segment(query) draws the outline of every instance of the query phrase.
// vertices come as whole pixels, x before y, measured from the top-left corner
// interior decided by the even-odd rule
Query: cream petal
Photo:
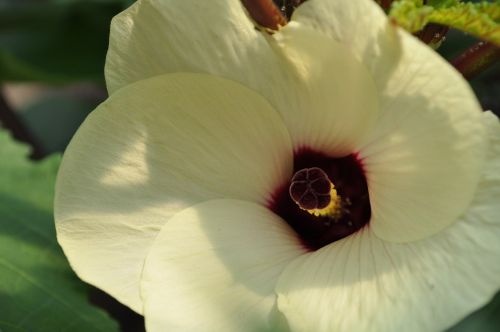
[[[295,79],[289,85],[289,91],[297,91],[297,93],[290,93],[289,98],[295,107],[290,107],[282,113],[284,120],[292,135],[295,145],[299,147],[308,146],[328,154],[338,156],[344,156],[353,152],[357,145],[362,141],[364,134],[370,130],[377,118],[379,102],[376,88],[371,75],[364,65],[354,58],[352,52],[338,42],[317,31],[296,22],[291,22],[274,36],[279,46],[277,53],[281,55],[288,66],[287,71],[293,74]]]
[[[433,51],[402,30],[391,26],[385,15],[373,0],[361,0],[353,2],[349,0],[328,1],[324,0],[311,0],[300,6],[293,17],[295,21],[325,34],[345,45],[365,64],[372,75],[380,98],[380,117],[363,143],[358,146],[359,155],[364,164],[368,182],[372,209],[372,226],[375,233],[383,239],[398,242],[417,240],[439,231],[452,223],[464,210],[472,198],[482,166],[485,143],[485,131],[480,119],[480,108],[472,91],[463,78],[447,63]]]
[[[346,46],[357,60],[364,64],[373,77],[382,106],[388,102],[386,98],[390,99],[394,86],[399,88],[404,87],[397,77],[393,77],[395,69],[399,66],[409,64],[402,61],[402,51],[401,38],[413,38],[403,30],[398,28],[388,20],[386,15],[374,0],[358,0],[354,1],[348,0],[309,0],[298,7],[292,16],[293,20],[324,34]],[[414,58],[416,64],[425,63],[428,58]],[[393,86],[388,86],[389,79],[393,81]],[[431,54],[434,60],[439,57],[435,54]]]
[[[359,155],[365,167],[372,207],[372,226],[375,233],[383,239],[398,242],[417,240],[435,233],[449,225],[466,209],[474,194],[483,165],[487,140],[485,127],[481,120],[481,109],[471,89],[461,76],[430,49],[411,37],[401,34],[402,54],[401,60],[395,67],[392,77],[388,82],[381,108],[381,116],[365,143],[361,145]]]
[[[477,194],[469,210],[454,224],[441,232],[423,240],[402,244],[387,242],[380,239],[368,228],[318,251],[300,257],[288,265],[277,283],[278,307],[287,318],[293,331],[442,331],[454,324],[466,315],[488,302],[500,286],[500,264],[500,227],[498,199],[500,195],[500,176],[498,172],[500,164],[500,125],[496,117],[486,113],[492,139],[488,162],[480,183]]]
[[[482,173],[481,180],[479,184],[478,189],[475,194],[473,204],[473,208],[469,209],[468,213],[475,213],[478,218],[481,216],[485,216],[485,220],[499,221],[499,215],[497,209],[499,205],[500,197],[500,177],[499,173],[500,167],[500,123],[498,117],[491,112],[489,111],[482,114],[483,122],[488,130],[489,134],[489,147],[487,157],[487,166]]]
[[[202,74],[170,74],[138,82],[121,89],[92,113],[79,130],[66,151],[59,173],[56,191],[55,214],[58,238],[73,268],[82,279],[104,290],[138,312],[142,311],[138,285],[144,259],[151,244],[165,222],[175,213],[198,202],[215,198],[236,198],[265,204],[276,187],[291,176],[292,156],[293,152],[289,136],[281,119],[264,99],[249,89],[230,81]]]
[[[191,0],[173,2],[144,0],[138,2],[113,20],[106,69],[108,88],[111,94],[122,86],[143,78],[169,72],[185,71],[209,73],[237,81],[261,93],[283,116],[297,148],[307,145],[334,155],[344,155],[351,152],[377,116],[378,102],[374,83],[365,67],[355,59],[350,51],[330,38],[298,23],[291,23],[272,36],[255,29],[238,0],[208,2]]]
[[[135,81],[165,73],[182,71],[210,73],[232,79],[259,90],[275,91],[273,86],[282,81],[277,60],[273,55],[265,33],[256,30],[254,25],[248,17],[239,0],[214,0],[208,1],[188,0],[176,1],[154,0],[140,0],[113,19],[111,26],[110,44],[105,69],[108,92],[113,93],[118,89]]]
[[[278,277],[287,264],[305,251],[293,230],[278,217],[264,207],[253,203],[235,200],[211,200],[186,209],[172,217],[168,223],[164,225],[153,245],[146,261],[141,286],[145,307],[146,327],[148,331],[229,331],[276,331],[282,322],[275,308],[276,298],[274,291]]]
[[[394,27],[389,22],[386,16],[374,0],[310,0],[300,5],[295,11],[292,17],[292,21],[298,22],[315,30],[325,34],[343,44],[351,50],[356,58],[367,66],[370,71],[380,78],[390,76],[391,72],[388,70],[399,49]]]

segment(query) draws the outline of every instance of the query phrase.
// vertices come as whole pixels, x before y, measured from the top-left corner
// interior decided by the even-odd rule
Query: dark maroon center
[[[371,214],[367,183],[361,164],[356,155],[351,155],[340,158],[331,157],[307,148],[296,151],[294,158],[294,176],[276,190],[269,206],[271,210],[280,216],[298,233],[306,247],[312,250],[316,250],[328,244],[353,234],[368,224]],[[303,209],[325,208],[330,201],[328,180],[333,183],[337,192],[341,199],[341,212],[337,218],[325,216],[317,217]]]

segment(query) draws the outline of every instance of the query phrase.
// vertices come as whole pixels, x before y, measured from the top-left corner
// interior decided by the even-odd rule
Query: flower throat
[[[328,244],[353,234],[368,224],[371,216],[371,211],[367,183],[361,164],[355,154],[340,158],[336,158],[305,148],[296,152],[294,158],[294,175],[275,192],[269,205],[270,209],[284,219],[299,235],[305,246],[311,250],[316,250]]]

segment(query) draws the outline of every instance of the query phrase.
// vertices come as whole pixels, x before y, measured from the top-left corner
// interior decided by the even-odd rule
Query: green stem
[[[485,42],[481,41],[468,49],[456,58],[451,61],[452,65],[467,79],[470,80],[500,60],[500,48],[497,46],[489,42]]]
[[[281,27],[287,24],[287,20],[282,14],[281,12],[273,2],[272,0],[241,0],[243,4],[249,13],[256,23],[263,27],[273,31],[277,31]]]

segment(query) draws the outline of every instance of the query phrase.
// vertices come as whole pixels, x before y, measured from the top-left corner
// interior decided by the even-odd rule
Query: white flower
[[[67,149],[59,175],[55,207],[58,238],[75,271],[84,280],[101,288],[144,316],[149,331],[256,331],[282,328],[297,331],[436,331],[446,328],[488,301],[500,285],[500,228],[498,200],[500,196],[500,125],[491,113],[482,113],[468,84],[439,56],[408,34],[392,26],[372,0],[310,0],[297,9],[291,22],[272,37],[255,29],[238,0],[141,0],[113,20],[106,70],[110,98],[88,117]],[[339,194],[338,219],[314,217],[299,208],[288,195],[288,187],[296,171],[316,166],[325,171]]]

